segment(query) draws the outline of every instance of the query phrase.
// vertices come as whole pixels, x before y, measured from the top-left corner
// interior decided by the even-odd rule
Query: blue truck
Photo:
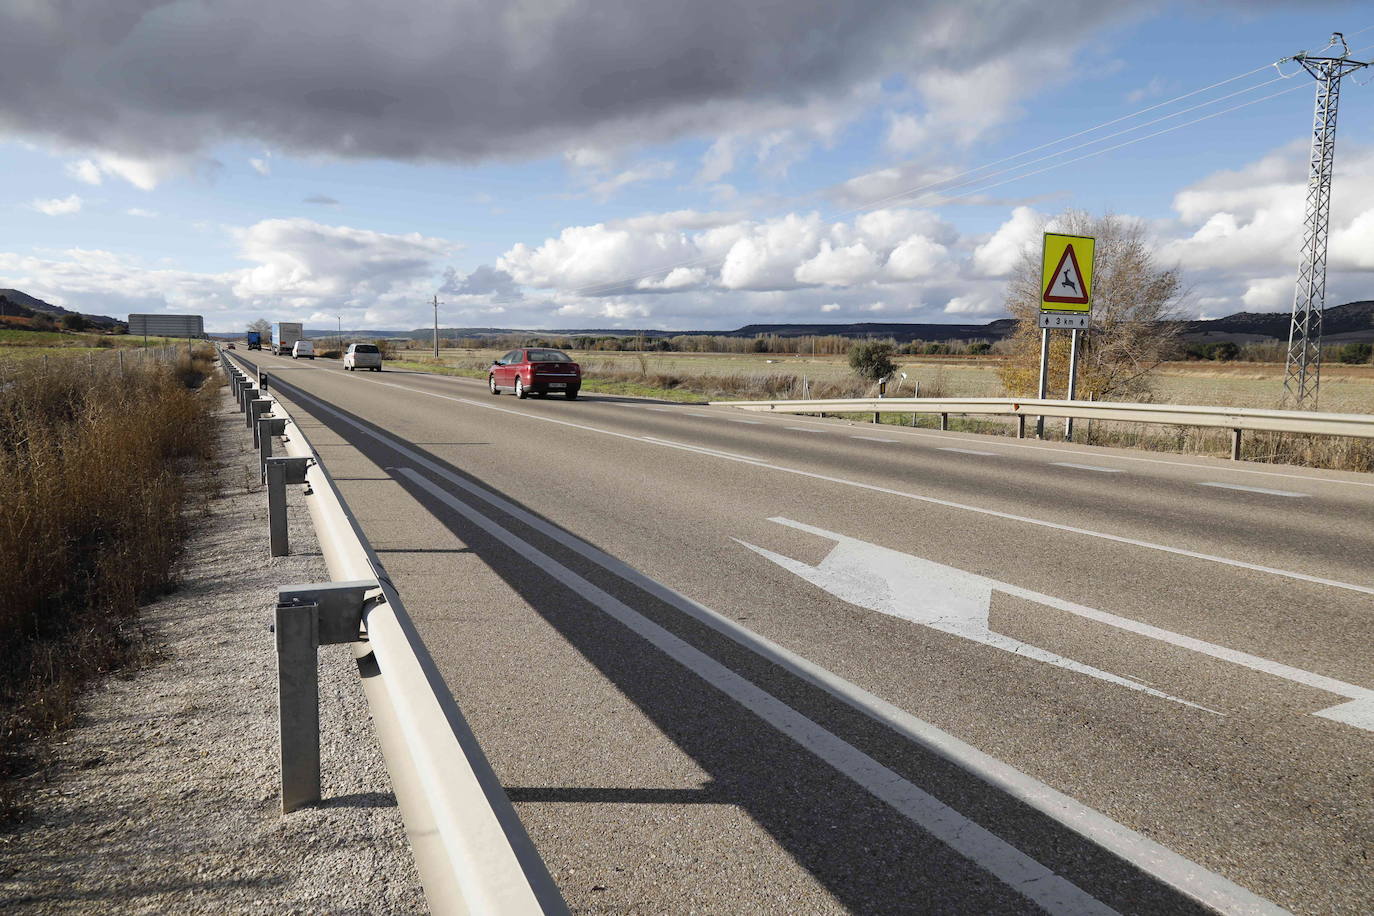
[[[247,331],[247,350],[262,350],[262,336],[260,332],[256,331]]]

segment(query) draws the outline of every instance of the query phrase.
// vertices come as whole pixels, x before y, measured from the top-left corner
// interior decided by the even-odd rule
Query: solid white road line
[[[727,418],[731,422],[744,424],[757,425],[762,425],[762,421],[744,420],[743,419]]]
[[[1107,473],[1120,473],[1123,469],[1098,466],[1081,464],[1066,462],[1051,462],[1054,466]]]
[[[624,563],[485,489],[471,483],[390,436],[383,435],[313,398],[319,409],[495,507],[803,679],[914,742],[1044,814],[1179,891],[1225,914],[1284,913],[1281,908],[1064,794],[900,708],[633,569]],[[634,440],[640,438],[601,430],[610,435]],[[443,395],[434,395],[447,400],[467,401]]]
[[[1374,595],[1374,587],[1356,584],[1175,547],[1157,543],[956,502],[922,494],[775,464],[762,459],[675,441],[618,432],[584,424],[502,407],[468,398],[441,394],[378,380],[368,380],[372,383],[481,408],[510,414],[530,420],[550,423],[632,441],[644,442],[738,462],[766,469],[911,500],[1008,520],[1156,551],[1370,595]]]
[[[1299,498],[1309,496],[1305,493],[1256,487],[1218,482],[1199,482],[1203,486],[1264,494],[1277,496]]]
[[[786,426],[785,429],[810,433],[819,433],[824,431],[804,427]]]
[[[938,450],[971,455],[984,456],[995,456],[999,453],[994,452],[952,447],[938,447]]]
[[[850,438],[854,439],[884,443],[897,443],[899,440],[877,437],[858,435],[850,435]]]
[[[1114,910],[840,738],[547,555],[409,467],[389,468],[515,551],[521,559],[530,562],[675,661],[950,847],[1049,912],[1068,914],[1112,914]]]

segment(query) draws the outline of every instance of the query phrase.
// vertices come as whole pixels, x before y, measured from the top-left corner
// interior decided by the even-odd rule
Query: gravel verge
[[[91,690],[78,725],[58,737],[49,750],[50,765],[23,782],[32,815],[0,839],[0,910],[15,913],[211,913],[240,912],[425,913],[425,901],[349,647],[327,646],[319,650],[323,803],[284,816],[280,814],[275,649],[269,628],[277,585],[329,580],[299,488],[289,488],[291,557],[268,557],[266,503],[249,434],[225,389],[216,418],[220,450],[215,467],[203,471],[203,494],[183,561],[181,589],[145,607],[142,620],[160,647],[159,662]]]

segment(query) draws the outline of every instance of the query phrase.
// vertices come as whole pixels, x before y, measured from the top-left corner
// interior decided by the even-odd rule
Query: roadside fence
[[[404,608],[400,598],[315,450],[275,394],[275,383],[265,372],[257,376],[222,349],[220,356],[231,390],[254,440],[267,493],[270,555],[289,554],[287,486],[300,486],[332,581],[279,587],[274,623],[278,659],[283,813],[321,799],[317,651],[321,645],[351,644],[429,905],[435,913],[564,914],[568,909]]]
[[[941,430],[946,430],[950,415],[999,415],[1015,417],[1018,439],[1026,436],[1027,416],[1037,418],[1037,428],[1042,431],[1044,417],[1066,418],[1066,439],[1071,439],[1074,419],[1226,429],[1231,431],[1231,458],[1239,460],[1243,432],[1263,432],[1374,438],[1374,415],[1249,408],[1231,408],[1187,405],[1016,398],[862,398],[759,401],[714,401],[710,404],[747,410],[791,414],[871,414],[890,413],[939,415]]]

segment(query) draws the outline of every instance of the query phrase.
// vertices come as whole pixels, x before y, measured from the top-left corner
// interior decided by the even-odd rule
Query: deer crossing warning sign
[[[1041,327],[1086,327],[1091,311],[1091,296],[1095,240],[1091,237],[1046,233],[1044,237],[1041,290]]]

